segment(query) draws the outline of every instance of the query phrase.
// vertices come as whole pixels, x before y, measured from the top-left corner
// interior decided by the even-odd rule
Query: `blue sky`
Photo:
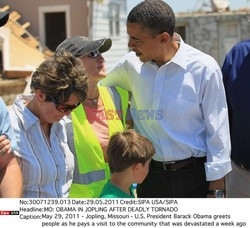
[[[175,13],[180,12],[194,11],[196,9],[197,11],[197,5],[198,7],[199,3],[206,2],[211,2],[208,0],[165,0],[172,8],[173,9]],[[243,7],[250,7],[250,0],[229,0],[230,5],[230,9],[234,10]],[[127,6],[128,12],[137,4],[142,1],[140,0],[127,0]]]

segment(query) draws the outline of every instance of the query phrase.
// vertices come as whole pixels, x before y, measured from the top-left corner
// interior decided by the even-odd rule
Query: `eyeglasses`
[[[93,51],[88,54],[88,57],[92,58],[96,58],[100,55],[102,54],[97,50]]]
[[[55,108],[59,111],[63,113],[74,110],[76,108],[80,105],[80,101],[78,104],[72,106],[70,105],[60,104],[55,98],[51,96],[47,96],[46,99],[46,101],[51,102],[53,102],[55,104]]]

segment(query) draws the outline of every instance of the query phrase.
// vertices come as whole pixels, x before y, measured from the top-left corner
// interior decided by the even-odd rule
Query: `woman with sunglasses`
[[[89,90],[86,100],[76,109],[71,114],[71,119],[66,118],[68,139],[70,147],[75,156],[75,165],[74,178],[70,190],[70,197],[77,198],[91,198],[99,197],[102,188],[110,177],[110,172],[107,160],[106,151],[110,137],[116,132],[120,132],[125,129],[127,108],[128,106],[128,92],[118,87],[106,87],[98,86],[98,82],[102,79],[106,77],[106,72],[104,64],[104,59],[102,54],[110,49],[112,43],[111,39],[107,38],[94,41],[82,36],[76,36],[65,40],[57,47],[56,51],[68,51],[80,59],[84,67],[88,81]]]
[[[68,146],[66,136],[66,130],[64,126],[60,121],[65,115],[69,115],[87,96],[87,79],[81,61],[73,56],[69,53],[59,53],[54,56],[44,61],[33,74],[31,80],[31,86],[32,94],[28,95],[18,95],[10,113],[13,127],[17,137],[17,143],[20,150],[19,152],[21,157],[20,161],[23,178],[23,197],[34,198],[49,198],[68,197],[69,189],[73,179],[74,163],[74,157]]]

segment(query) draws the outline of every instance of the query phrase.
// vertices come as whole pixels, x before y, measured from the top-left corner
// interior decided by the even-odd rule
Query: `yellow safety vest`
[[[98,139],[92,127],[87,120],[85,111],[82,105],[81,105],[71,112],[73,128],[74,140],[76,164],[73,181],[72,185],[71,185],[69,197],[74,198],[95,198],[99,197],[100,192],[107,181],[110,177],[110,172],[108,164],[105,162],[102,150]],[[105,112],[114,113],[114,118],[107,118],[108,125],[109,129],[109,139],[114,133],[123,131],[125,127],[126,116],[128,104],[128,93],[126,90],[116,87],[116,89],[120,96],[121,101],[120,101],[123,114],[123,122],[119,119],[116,113],[116,109],[113,101],[106,87],[99,86],[99,90],[104,106]]]

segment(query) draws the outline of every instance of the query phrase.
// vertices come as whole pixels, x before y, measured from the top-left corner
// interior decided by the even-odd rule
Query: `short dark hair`
[[[39,88],[46,96],[55,98],[59,103],[63,103],[68,101],[72,93],[76,93],[81,102],[85,100],[87,95],[88,87],[88,81],[82,64],[80,60],[75,57],[70,53],[66,52],[58,52],[53,56],[47,59],[40,64],[36,70],[32,75],[31,82],[30,86],[33,93]]]
[[[111,172],[120,172],[124,170],[134,164],[139,163],[144,164],[155,154],[155,150],[153,145],[151,141],[144,136],[138,133],[131,129],[129,130],[125,130],[124,132],[120,132],[113,135],[110,139],[107,151],[108,162]]]
[[[161,0],[145,0],[134,7],[130,12],[127,18],[127,23],[137,23],[142,25],[150,31],[153,36],[155,36],[161,33],[166,32],[171,36],[173,36],[175,27],[175,15],[171,7],[165,2]]]

